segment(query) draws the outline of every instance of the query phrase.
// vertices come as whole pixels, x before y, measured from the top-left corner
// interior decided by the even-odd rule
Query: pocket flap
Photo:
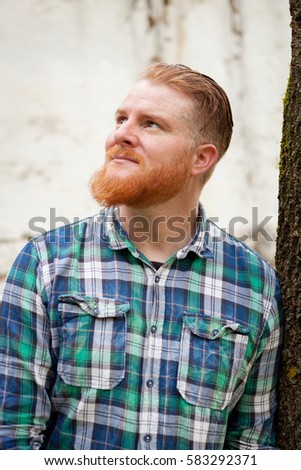
[[[81,309],[87,313],[93,316],[98,318],[117,317],[121,317],[129,311],[130,305],[128,302],[124,302],[114,299],[106,298],[102,298],[95,296],[86,296],[74,294],[61,294],[58,299],[59,303],[58,307],[59,311],[68,311]]]
[[[236,322],[229,320],[223,320],[218,318],[210,317],[191,316],[186,313],[183,318],[183,321],[186,327],[189,328],[192,333],[199,337],[213,340],[217,338],[222,337],[230,333],[237,333],[247,335],[250,330],[246,327]]]

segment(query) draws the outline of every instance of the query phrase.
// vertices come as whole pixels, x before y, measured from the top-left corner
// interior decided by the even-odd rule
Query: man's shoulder
[[[36,248],[39,252],[43,248],[51,251],[60,248],[60,250],[74,247],[79,244],[88,244],[95,241],[95,239],[100,241],[105,238],[103,229],[105,216],[105,210],[102,210],[96,214],[87,216],[81,219],[77,219],[71,223],[57,227],[36,235],[30,239],[29,244]]]
[[[235,263],[238,270],[244,268],[251,272],[261,272],[263,276],[275,278],[276,274],[275,269],[272,265],[266,258],[251,247],[245,242],[221,228],[208,218],[209,237],[211,249],[217,253],[220,253],[224,260],[224,261],[229,260],[229,263]]]

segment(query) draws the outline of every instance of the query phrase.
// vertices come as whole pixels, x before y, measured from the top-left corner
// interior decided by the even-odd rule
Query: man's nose
[[[136,147],[138,143],[138,139],[137,132],[134,125],[128,121],[123,122],[118,128],[117,127],[113,133],[114,142],[115,141],[118,145],[123,146],[132,147]]]

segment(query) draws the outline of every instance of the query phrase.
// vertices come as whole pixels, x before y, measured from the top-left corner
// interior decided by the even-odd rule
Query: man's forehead
[[[183,93],[171,87],[170,85],[149,80],[140,80],[131,88],[118,109],[124,109],[128,107],[155,108],[153,109],[159,111],[159,109],[164,110],[175,107],[183,110],[190,111],[193,105],[192,99]]]

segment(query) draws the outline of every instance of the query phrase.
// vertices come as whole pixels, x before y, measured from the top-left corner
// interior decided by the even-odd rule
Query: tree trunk
[[[278,445],[280,449],[301,449],[301,78],[301,0],[290,0],[290,5],[292,36],[292,54],[290,76],[284,101],[284,115],[280,162],[279,191],[279,208],[278,231],[276,255],[276,267],[280,278],[286,322],[282,368],[279,387]]]

